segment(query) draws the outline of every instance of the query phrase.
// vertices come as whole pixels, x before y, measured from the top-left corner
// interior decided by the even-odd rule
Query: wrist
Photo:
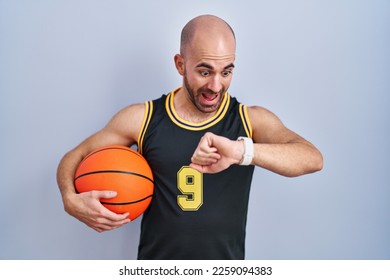
[[[238,137],[237,141],[242,141],[244,145],[244,152],[243,152],[241,160],[240,159],[239,165],[241,165],[246,166],[251,164],[253,160],[254,154],[254,146],[253,141],[251,138],[245,137]]]
[[[69,189],[66,191],[62,192],[62,199],[65,211],[69,213],[73,207],[74,202],[76,193],[76,191],[71,191],[73,190]]]

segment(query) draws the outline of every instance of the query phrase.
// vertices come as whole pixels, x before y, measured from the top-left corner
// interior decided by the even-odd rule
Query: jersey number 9
[[[178,188],[182,194],[177,196],[177,202],[183,211],[196,211],[202,206],[203,202],[203,175],[198,171],[187,166],[183,166],[177,173],[177,184]]]

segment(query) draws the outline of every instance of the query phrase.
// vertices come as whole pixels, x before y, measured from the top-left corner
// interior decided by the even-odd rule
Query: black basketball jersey
[[[189,167],[191,157],[203,135],[209,131],[236,141],[239,136],[251,137],[252,132],[246,107],[226,93],[219,109],[213,117],[202,123],[189,123],[178,116],[173,105],[175,91],[154,101],[146,102],[146,111],[140,135],[138,140],[139,150],[147,160],[154,174],[155,192],[150,206],[144,214],[141,225],[141,232],[138,255],[138,259],[244,259],[245,249],[245,235],[249,195],[254,166],[244,166],[234,165],[217,174],[203,174]]]

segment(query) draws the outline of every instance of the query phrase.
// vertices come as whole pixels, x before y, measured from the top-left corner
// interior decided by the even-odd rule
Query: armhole
[[[247,110],[247,106],[240,104],[239,107],[239,112],[243,126],[245,130],[246,136],[250,138],[252,138],[252,127],[248,114]]]
[[[151,101],[146,101],[145,104],[145,110],[143,119],[140,130],[138,138],[138,152],[142,154],[143,152],[143,140],[150,122],[153,111],[153,102]]]

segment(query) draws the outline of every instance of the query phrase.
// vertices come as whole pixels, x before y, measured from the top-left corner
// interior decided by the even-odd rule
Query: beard
[[[209,89],[205,86],[198,89],[197,90],[192,88],[189,83],[187,78],[185,74],[184,76],[184,85],[188,93],[188,97],[193,104],[194,104],[197,109],[203,113],[210,113],[214,112],[218,110],[222,102],[224,94],[227,90],[227,89],[223,87],[219,92],[215,92]],[[208,104],[201,101],[202,99],[206,99],[210,101],[217,99],[218,98],[217,102],[213,104]]]

